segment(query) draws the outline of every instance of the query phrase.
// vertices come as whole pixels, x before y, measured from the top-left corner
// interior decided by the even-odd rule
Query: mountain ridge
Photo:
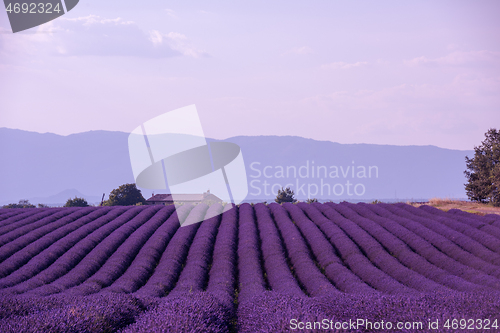
[[[207,141],[227,141],[237,143],[241,148],[249,182],[249,192],[248,201],[270,200],[276,196],[270,190],[265,194],[264,181],[276,186],[294,182],[299,189],[303,184],[312,190],[307,193],[300,189],[298,194],[299,199],[314,197],[322,199],[357,201],[375,199],[400,199],[442,197],[465,198],[464,182],[465,156],[474,154],[473,150],[457,150],[430,145],[424,146],[413,145],[405,146],[359,143],[349,144],[291,136],[263,136],[237,136],[221,140],[207,138]],[[123,184],[134,182],[128,151],[128,132],[98,130],[71,134],[66,136],[52,133],[40,133],[2,127],[0,131],[0,154],[4,163],[0,164],[0,205],[28,198],[47,198],[69,189],[74,189],[91,197],[100,197]],[[378,171],[377,178],[359,178],[352,174],[346,176],[317,178],[305,177],[255,177],[259,174],[255,169],[270,167],[304,168],[307,164],[315,166],[324,166],[331,170],[337,168],[351,172],[369,166],[376,166]],[[350,195],[348,182],[358,186],[358,193],[364,192],[361,196]],[[323,185],[325,193],[315,194],[313,187]],[[150,191],[161,191],[143,189],[143,195],[148,199]],[[342,195],[333,195],[333,186],[339,194],[342,186],[344,190]],[[331,193],[326,194],[327,182]]]

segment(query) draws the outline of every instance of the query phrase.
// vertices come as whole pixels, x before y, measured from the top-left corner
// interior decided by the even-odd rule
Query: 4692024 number
[[[62,10],[58,2],[54,7],[52,3],[37,3],[31,2],[33,3],[9,3],[5,10],[10,14],[13,13],[17,14],[18,13],[40,14],[44,13],[49,14],[56,13],[60,13]]]

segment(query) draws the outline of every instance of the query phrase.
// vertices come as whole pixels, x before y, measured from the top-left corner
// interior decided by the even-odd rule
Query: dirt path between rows
[[[486,204],[469,202],[465,201],[450,200],[442,199],[433,199],[429,202],[424,204],[432,206],[440,209],[446,211],[452,209],[458,209],[472,213],[476,213],[480,215],[492,214],[496,214],[500,215],[500,207],[494,207],[490,205]],[[423,203],[414,203],[413,206],[418,207]]]

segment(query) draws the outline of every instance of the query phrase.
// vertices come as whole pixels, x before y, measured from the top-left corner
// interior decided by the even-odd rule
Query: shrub
[[[136,184],[125,184],[120,186],[116,189],[112,190],[106,203],[107,206],[124,206],[135,205],[138,203],[145,203],[146,201],[142,195],[141,191],[136,187]]]
[[[75,196],[75,198],[73,199],[68,199],[64,207],[88,207],[89,205],[87,201],[83,198],[79,198]]]
[[[20,199],[18,204],[13,203],[6,205],[3,206],[3,208],[37,208],[27,200],[26,199],[22,199],[21,201]]]
[[[294,191],[292,190],[288,187],[284,189],[283,190],[283,186],[280,191],[279,189],[276,197],[275,202],[280,204],[285,202],[289,202],[293,203],[297,201],[294,197]]]

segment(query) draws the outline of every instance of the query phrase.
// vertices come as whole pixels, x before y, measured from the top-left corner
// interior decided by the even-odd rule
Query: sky
[[[196,105],[206,137],[220,139],[241,135],[291,135],[343,143],[362,143],[404,145],[433,145],[445,148],[467,150],[479,145],[488,129],[500,127],[500,1],[494,1],[199,1],[178,1],[83,0],[66,15],[40,26],[13,35],[5,10],[0,8],[0,126],[44,133],[49,132],[64,135],[93,130],[104,130],[130,132],[146,121],[166,112],[192,104]]]

